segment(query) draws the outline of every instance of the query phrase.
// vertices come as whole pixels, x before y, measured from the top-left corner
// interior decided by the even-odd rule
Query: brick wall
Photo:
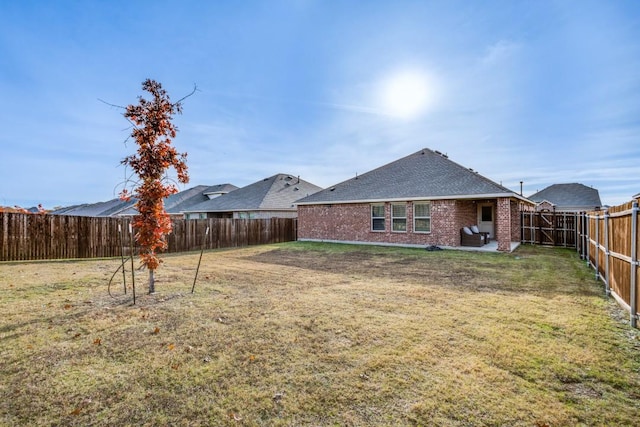
[[[511,242],[517,242],[521,240],[521,217],[520,213],[521,207],[519,203],[512,200],[510,201],[511,213]]]
[[[416,233],[413,229],[413,201],[403,202],[406,206],[407,220],[407,232],[391,232],[391,203],[385,203],[385,231],[371,231],[371,203],[357,204],[311,205],[298,206],[298,239],[351,241],[382,243],[454,246],[460,246],[460,228],[477,223],[477,212],[476,204],[471,201],[449,200],[431,201],[431,233]]]
[[[512,233],[511,210],[510,198],[499,198],[497,201],[495,222],[496,232],[496,238],[498,242],[498,251],[510,251],[510,245]]]

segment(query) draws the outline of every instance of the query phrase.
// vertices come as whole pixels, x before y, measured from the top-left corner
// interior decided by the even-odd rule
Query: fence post
[[[557,225],[556,208],[557,207],[553,206],[552,217],[552,232],[551,230],[552,236],[552,244],[555,248],[557,239],[556,240],[557,230]]]
[[[576,251],[580,252],[580,244],[579,240],[580,236],[579,223],[579,213],[575,213],[574,218],[574,241],[576,249]]]
[[[637,279],[636,281],[637,269],[639,264],[637,256],[637,248],[638,244],[637,233],[638,202],[634,201],[632,206],[631,249],[631,261],[630,265],[631,270],[630,291],[630,321],[632,327],[637,327]]]
[[[605,209],[604,218],[604,230],[605,252],[605,276],[604,278],[606,295],[609,296],[611,295],[609,280],[610,282],[610,261],[609,238],[609,211]]]
[[[586,212],[584,216],[585,220],[585,234],[584,238],[585,242],[585,257],[587,265],[588,266],[590,266],[590,260],[589,256],[590,248],[590,239],[589,234],[590,222],[590,218],[589,216]]]
[[[580,233],[579,237],[580,241],[580,256],[584,261],[585,255],[585,246],[584,242],[585,238],[584,236],[585,228],[585,213],[581,211],[580,216]]]
[[[598,280],[600,275],[599,272],[599,251],[600,247],[599,232],[599,225],[600,217],[597,215],[594,216],[595,220],[595,246],[594,244],[595,250],[594,256],[595,272],[595,279]]]
[[[563,243],[563,247],[567,247],[567,216],[566,212],[563,212],[562,217],[562,223]]]

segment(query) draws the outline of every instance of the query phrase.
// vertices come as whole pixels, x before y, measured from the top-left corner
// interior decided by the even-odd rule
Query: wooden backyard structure
[[[639,264],[638,257],[640,241],[640,230],[638,200],[604,210],[588,212],[521,212],[522,227],[521,232],[521,239],[523,243],[574,248],[579,252],[581,257],[595,270],[595,277],[605,284],[605,292],[615,298],[617,302],[629,312],[631,325],[637,327],[640,302],[640,279],[638,271]]]
[[[637,327],[638,309],[640,303],[638,247],[640,243],[640,225],[638,215],[639,209],[637,200],[602,211],[596,211],[583,214],[580,219],[578,226],[580,231],[580,236],[578,249],[583,259],[587,260],[588,264],[594,268],[596,278],[602,280],[607,294],[613,296],[630,314],[630,322],[632,326]]]
[[[578,224],[580,213],[574,212],[544,212],[524,211],[520,213],[521,215],[521,242],[525,243],[552,246],[559,246],[563,247],[576,248],[579,234]]]
[[[14,213],[0,213],[0,261],[8,261],[115,257],[137,252],[134,242],[135,231],[130,228],[130,218],[92,217]],[[260,244],[276,243],[296,240],[297,230],[296,220],[291,218],[280,218],[245,220],[241,219],[212,219],[193,220],[173,219],[173,231],[167,238],[169,246],[167,252],[178,252],[246,246]]]

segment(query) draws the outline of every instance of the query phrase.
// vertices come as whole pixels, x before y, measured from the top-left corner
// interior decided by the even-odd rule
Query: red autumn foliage
[[[181,102],[171,103],[169,96],[159,83],[149,78],[142,83],[142,88],[154,97],[149,101],[140,96],[138,104],[127,106],[124,115],[134,126],[131,136],[138,146],[137,153],[122,160],[122,164],[130,166],[139,179],[139,185],[134,188],[132,192],[125,188],[119,196],[123,199],[129,199],[132,195],[138,199],[136,206],[138,213],[133,219],[133,226],[137,229],[136,240],[141,247],[140,260],[149,270],[154,271],[162,261],[156,255],[167,248],[166,235],[172,232],[172,224],[164,206],[164,199],[169,196],[178,192],[176,186],[168,182],[166,178],[168,169],[173,167],[176,172],[178,181],[185,184],[189,182],[188,170],[186,163],[186,153],[178,153],[171,143],[177,132],[177,128],[172,122],[173,115],[182,113]]]

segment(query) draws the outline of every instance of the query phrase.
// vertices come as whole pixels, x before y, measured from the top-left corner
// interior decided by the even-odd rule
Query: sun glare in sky
[[[393,74],[384,79],[381,86],[380,99],[380,107],[389,115],[405,119],[413,119],[423,114],[433,101],[434,88],[426,74],[418,71],[401,71]]]

